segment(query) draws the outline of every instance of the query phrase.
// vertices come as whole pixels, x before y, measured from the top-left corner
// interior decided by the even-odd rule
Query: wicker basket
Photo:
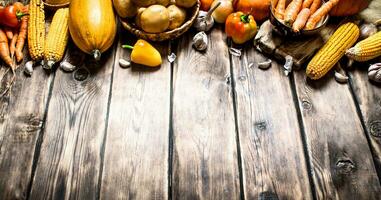
[[[175,29],[161,33],[148,33],[136,27],[133,21],[128,19],[120,18],[121,23],[124,28],[139,38],[152,41],[163,41],[167,40],[174,39],[180,36],[190,29],[197,17],[200,9],[200,5],[199,1],[198,1],[195,6],[188,11],[188,20],[181,26]]]
[[[49,9],[55,10],[56,9],[67,7],[70,5],[70,0],[68,0],[64,3],[60,4],[51,4],[46,2],[46,0],[43,1],[45,7]]]

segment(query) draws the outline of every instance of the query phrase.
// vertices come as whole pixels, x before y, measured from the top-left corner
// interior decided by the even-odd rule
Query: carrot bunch
[[[27,33],[28,17],[26,14],[19,19],[19,23],[17,27],[10,27],[3,24],[3,26],[0,26],[0,57],[5,63],[7,65],[14,71],[16,66],[14,60],[20,63],[23,59],[23,53],[22,53],[26,38]],[[22,13],[28,13],[28,6],[22,6]],[[0,12],[6,8],[0,7]],[[2,18],[0,21],[6,19]],[[15,55],[16,59],[13,59]]]
[[[277,5],[273,5],[274,12],[277,19],[281,21],[286,25],[292,28],[294,32],[298,32],[303,29],[307,30],[311,30],[315,28],[320,21],[327,15],[334,6],[338,4],[339,0],[330,0],[323,4],[322,5],[322,0],[292,0],[287,6],[286,4],[287,0],[278,0]]]

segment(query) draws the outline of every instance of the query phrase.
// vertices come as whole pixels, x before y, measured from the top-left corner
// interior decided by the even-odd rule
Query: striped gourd
[[[358,43],[353,47],[347,50],[346,55],[350,58],[356,61],[361,62],[367,61],[377,57],[381,55],[381,31],[380,31],[375,34],[363,40]]]
[[[69,34],[68,24],[69,16],[69,8],[62,8],[57,10],[54,16],[49,29],[45,43],[45,50],[44,54],[45,58],[45,68],[50,69],[52,68],[54,64],[62,59],[67,45]]]
[[[344,55],[346,50],[350,48],[357,40],[360,33],[359,29],[357,25],[349,22],[342,25],[337,29],[327,42],[311,60],[307,67],[306,73],[308,77],[315,80],[323,77],[327,72],[331,70],[334,66]]]
[[[28,40],[29,52],[32,59],[38,61],[43,59],[44,48],[45,32],[45,20],[44,5],[42,1],[43,0],[30,0],[29,8],[29,12],[28,31]]]

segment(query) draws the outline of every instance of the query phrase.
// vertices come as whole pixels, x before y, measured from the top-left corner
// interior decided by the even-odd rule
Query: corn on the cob
[[[379,56],[381,56],[381,31],[379,31],[379,32],[363,40],[358,43],[353,47],[347,50],[346,55],[350,58],[356,61],[362,62],[370,60]]]
[[[69,8],[61,8],[56,11],[49,29],[45,43],[45,50],[44,54],[45,58],[45,68],[51,69],[56,62],[60,61],[63,57],[67,45],[69,34],[68,24],[69,16]]]
[[[313,58],[310,62],[307,67],[306,73],[308,77],[315,80],[319,79],[325,75],[328,71],[332,69],[335,64],[344,56],[346,50],[350,48],[357,40],[359,36],[359,29],[357,25],[353,23],[345,23],[339,27],[326,43]]]
[[[29,6],[29,11],[28,34],[28,42],[29,52],[32,59],[38,61],[43,59],[44,48],[45,32],[45,20],[44,5],[42,1],[43,0],[31,0]]]

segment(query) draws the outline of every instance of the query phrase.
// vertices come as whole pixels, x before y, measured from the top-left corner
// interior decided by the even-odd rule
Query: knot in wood
[[[259,194],[259,198],[257,199],[262,200],[278,200],[278,196],[274,193],[269,191],[264,191],[266,192],[263,192]]]
[[[304,110],[311,110],[312,108],[312,104],[307,100],[303,100],[302,102],[302,106]]]
[[[255,128],[258,130],[263,131],[267,129],[267,125],[266,122],[259,122],[255,123]]]
[[[347,159],[342,159],[337,161],[336,166],[338,170],[339,173],[344,174],[348,174],[350,173],[356,168],[354,164],[351,160]]]
[[[370,132],[372,136],[377,137],[381,137],[381,121],[373,121],[375,122],[371,122],[370,125]]]
[[[79,68],[81,69],[76,70],[74,74],[74,79],[78,81],[82,81],[86,80],[89,76],[89,71],[83,68]]]
[[[246,79],[246,76],[242,75],[238,77],[238,80],[243,81],[247,80]]]

